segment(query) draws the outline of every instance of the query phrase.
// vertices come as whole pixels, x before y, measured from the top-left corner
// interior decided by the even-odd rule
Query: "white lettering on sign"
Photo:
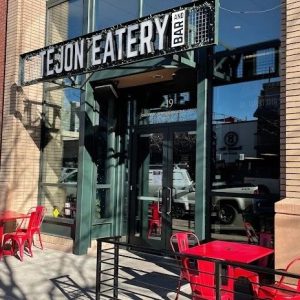
[[[185,35],[186,35],[186,10],[182,10],[177,12],[172,13],[172,25],[171,42],[171,46],[172,48],[185,45],[186,41]]]
[[[173,13],[168,13],[145,20],[139,23],[131,24],[123,27],[95,33],[89,37],[82,37],[79,39],[67,42],[63,44],[51,46],[46,49],[41,50],[39,54],[42,60],[42,76],[53,76],[57,74],[69,73],[89,67],[96,68],[99,66],[113,64],[126,59],[132,59],[139,56],[154,55],[155,53],[185,45],[186,41],[186,10],[181,10]],[[171,33],[171,38],[167,38],[170,31]],[[90,51],[90,55],[87,55],[88,51]],[[89,56],[90,61],[86,61]]]

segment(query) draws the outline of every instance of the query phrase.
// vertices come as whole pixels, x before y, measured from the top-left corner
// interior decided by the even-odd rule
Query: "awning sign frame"
[[[105,69],[116,67],[135,62],[194,49],[205,46],[217,44],[217,37],[216,22],[218,14],[218,0],[201,0],[139,19],[108,28],[29,52],[21,55],[20,71],[21,82],[23,86],[92,72]]]

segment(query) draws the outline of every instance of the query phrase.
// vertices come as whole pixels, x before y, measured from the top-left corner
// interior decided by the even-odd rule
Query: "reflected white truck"
[[[224,193],[224,195],[214,195],[212,198],[212,210],[217,216],[221,223],[226,224],[233,224],[237,214],[243,212],[257,201],[258,199],[249,197],[245,198],[239,194],[258,194],[258,187],[250,183],[231,187],[226,186],[224,182],[220,183],[215,183],[212,192],[217,192]],[[172,206],[171,208],[173,217],[180,218],[188,214],[195,204],[195,183],[191,178],[187,170],[183,168],[174,167],[173,172]],[[139,196],[140,200],[157,201],[161,201],[162,175],[162,169],[157,168],[149,169],[149,189],[147,195]],[[76,195],[77,177],[77,169],[74,168],[64,172],[60,181],[65,186],[68,195],[72,194]]]
[[[173,170],[173,177],[172,200],[173,198],[172,207],[172,215],[179,218],[183,216],[188,213],[191,209],[191,205],[195,205],[195,185],[188,172],[186,169],[175,167]],[[149,169],[149,196],[160,198],[161,197],[162,179],[162,169]]]
[[[233,224],[237,214],[242,212],[251,206],[258,199],[250,197],[245,198],[240,196],[240,194],[258,194],[258,187],[251,184],[243,184],[231,187],[226,186],[225,183],[215,183],[212,192],[217,192],[224,193],[224,195],[214,195],[212,198],[212,210],[217,216],[221,223],[226,224]],[[195,184],[191,178],[187,170],[183,168],[176,167],[173,169],[172,210],[172,215],[176,218],[182,217],[188,213],[193,205],[195,205]],[[162,186],[162,169],[149,169],[149,196],[160,198],[160,190]],[[237,194],[236,196],[231,194]]]

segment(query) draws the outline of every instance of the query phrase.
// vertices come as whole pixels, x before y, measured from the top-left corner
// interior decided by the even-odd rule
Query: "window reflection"
[[[58,208],[61,216],[70,217],[75,217],[77,186],[78,164],[79,132],[80,95],[79,89],[67,88],[63,89],[53,84],[48,84],[46,88],[46,104],[44,109],[45,113],[45,134],[43,142],[43,186],[44,200],[50,215],[54,206]],[[70,207],[72,208],[70,213]]]
[[[123,23],[128,21],[137,19],[139,16],[139,0],[128,0],[124,1],[116,0],[95,0],[95,30],[99,30]]]
[[[214,233],[223,234],[225,239],[228,234],[245,239],[244,220],[250,220],[258,231],[273,231],[273,220],[274,202],[279,200],[279,152],[280,132],[279,127],[280,109],[280,84],[278,80],[258,81],[218,87],[214,88],[213,124],[212,129],[212,210],[212,229]]]
[[[281,10],[280,6],[281,2],[280,0],[270,0],[260,1],[246,0],[240,1],[232,0],[220,1],[221,6],[219,13],[219,35],[220,45],[224,48],[232,49],[232,48],[256,43],[279,38],[280,34],[280,22]]]
[[[191,0],[167,0],[163,1],[159,0],[144,0],[143,3],[143,15],[145,16],[162,11],[166,10],[182,5],[192,2]]]
[[[83,0],[69,0],[49,8],[47,12],[47,44],[49,45],[64,41],[81,35],[83,34]]]

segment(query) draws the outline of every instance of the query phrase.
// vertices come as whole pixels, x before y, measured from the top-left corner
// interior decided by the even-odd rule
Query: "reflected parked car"
[[[266,199],[260,194],[259,187],[250,183],[237,184],[233,185],[228,185],[224,182],[213,182],[212,197],[212,212],[222,224],[232,224],[235,220],[238,214],[248,213],[263,206],[266,201]],[[190,213],[195,204],[195,183],[191,178],[187,169],[181,168],[175,166],[173,170],[173,180],[172,197],[173,201],[172,210],[172,216],[175,218],[181,218]],[[146,196],[156,197],[157,198],[161,197],[162,177],[162,170],[158,168],[149,169],[149,190]],[[69,168],[69,170],[63,171],[60,182],[65,185],[67,195],[76,195],[78,169]]]
[[[214,182],[212,192],[213,193],[212,200],[212,210],[219,219],[220,223],[225,224],[232,224],[236,218],[237,214],[242,213],[249,212],[253,207],[256,202],[262,200],[255,197],[251,197],[251,195],[258,195],[259,191],[258,186],[254,185],[250,183],[237,184],[230,186],[225,184],[217,185]],[[242,195],[245,194],[245,196]]]

